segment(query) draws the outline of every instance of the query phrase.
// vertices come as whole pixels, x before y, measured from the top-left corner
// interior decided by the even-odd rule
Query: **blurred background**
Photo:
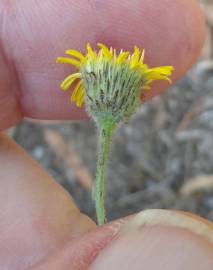
[[[114,146],[111,154],[108,177],[106,184],[106,207],[108,220],[118,218],[148,208],[175,208],[194,212],[213,221],[213,0],[203,0],[202,3],[206,16],[207,37],[205,46],[199,60],[189,73],[164,94],[151,100],[140,108],[136,116],[126,125],[122,125],[114,136]],[[59,183],[65,187],[75,200],[80,209],[91,217],[95,218],[94,204],[91,198],[92,183],[95,175],[96,155],[96,129],[93,123],[89,121],[75,122],[44,122],[26,120],[9,131],[16,141],[24,147]]]

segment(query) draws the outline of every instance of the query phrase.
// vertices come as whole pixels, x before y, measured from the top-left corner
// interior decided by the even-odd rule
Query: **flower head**
[[[118,52],[111,47],[109,48],[103,44],[98,43],[99,50],[97,51],[93,50],[88,42],[87,47],[87,52],[85,55],[76,50],[67,50],[66,53],[71,57],[58,57],[56,61],[70,64],[76,67],[79,71],[66,77],[60,85],[62,89],[66,91],[74,82],[76,83],[70,99],[75,102],[79,107],[86,101],[87,108],[92,114],[97,116],[104,113],[111,114],[116,120],[116,122],[128,117],[132,114],[140,100],[140,93],[141,89],[149,89],[152,82],[156,80],[166,80],[170,82],[170,76],[173,70],[173,66],[164,66],[151,68],[146,64],[144,64],[144,49],[142,52],[136,45],[132,54],[128,51],[121,50]]]

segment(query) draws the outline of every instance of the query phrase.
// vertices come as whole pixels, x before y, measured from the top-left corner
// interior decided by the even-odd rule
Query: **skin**
[[[175,69],[173,81],[181,77],[192,65],[196,60],[200,52],[204,38],[204,21],[200,8],[195,0],[171,0],[97,1],[52,0],[40,1],[33,0],[29,1],[0,0],[0,127],[1,131],[17,123],[24,117],[28,117],[40,119],[87,119],[84,109],[78,109],[67,101],[70,93],[66,94],[58,89],[58,84],[66,75],[74,70],[70,66],[55,64],[55,58],[63,53],[68,47],[83,50],[86,42],[90,41],[93,45],[100,41],[119,48],[130,49],[135,45],[146,49],[146,59],[151,66],[160,65],[173,65]],[[0,136],[0,177],[1,181],[0,196],[0,264],[2,269],[64,270],[71,269],[87,269],[98,253],[99,260],[93,269],[102,269],[102,258],[104,266],[107,255],[104,248],[107,244],[110,250],[112,238],[131,217],[116,221],[99,228],[97,228],[94,222],[80,212],[65,190],[56,183],[24,150],[2,132]],[[208,254],[209,246],[203,244],[198,250],[196,241],[191,237],[190,242],[192,247],[189,258],[192,262],[189,269],[199,269],[196,260],[200,254]],[[147,100],[165,90],[169,86],[165,83],[156,83],[143,99]],[[149,269],[154,269],[153,262],[159,248],[157,243],[149,253],[151,266],[148,260],[143,260],[142,264]],[[181,246],[177,245],[176,251],[171,256],[171,261],[175,266],[181,253]],[[161,246],[165,244],[169,249],[172,244],[167,235],[162,230]],[[181,231],[170,230],[169,238],[174,240],[181,237]],[[145,233],[150,240],[157,233],[154,228]],[[117,252],[122,256],[125,243],[121,242]],[[117,254],[117,264],[107,269],[116,269],[119,265],[119,255],[115,252],[109,255]],[[142,259],[139,255],[138,260]]]

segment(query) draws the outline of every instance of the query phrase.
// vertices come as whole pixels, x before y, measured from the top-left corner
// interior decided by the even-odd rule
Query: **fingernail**
[[[162,270],[209,270],[213,270],[213,224],[196,216],[188,215],[185,213],[175,211],[163,210],[147,210],[138,214],[129,222],[123,226],[118,234],[112,241],[98,256],[89,269],[95,270],[99,269],[103,270],[124,269],[139,270],[137,269]]]

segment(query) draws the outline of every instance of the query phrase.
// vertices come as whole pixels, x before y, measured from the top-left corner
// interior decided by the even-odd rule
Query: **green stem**
[[[95,193],[95,199],[96,209],[97,221],[99,225],[100,225],[104,224],[105,220],[105,209],[104,205],[105,199],[105,181],[108,162],[111,143],[112,134],[115,127],[115,123],[111,120],[109,119],[105,119],[107,120],[100,121],[99,132],[99,138],[98,153],[97,170],[96,174]]]

